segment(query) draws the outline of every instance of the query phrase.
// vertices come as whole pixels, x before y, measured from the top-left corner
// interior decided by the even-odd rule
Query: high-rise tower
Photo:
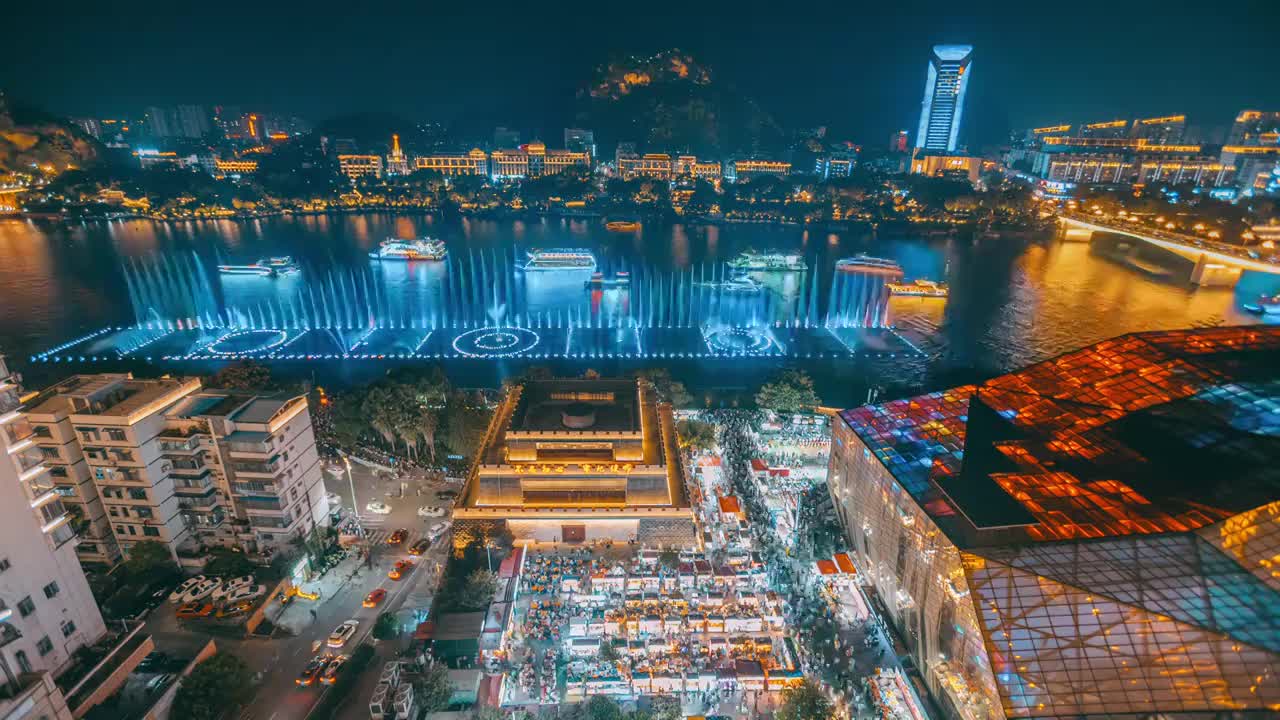
[[[928,76],[923,99],[921,116],[916,141],[916,147],[938,152],[955,152],[969,75],[972,45],[935,45],[928,69]]]

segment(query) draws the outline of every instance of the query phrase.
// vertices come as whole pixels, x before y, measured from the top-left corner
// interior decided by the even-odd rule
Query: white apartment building
[[[176,559],[198,563],[207,545],[239,546],[249,552],[270,554],[282,543],[305,534],[328,520],[321,471],[305,397],[277,398],[230,391],[202,391],[198,379],[170,378],[142,380],[123,373],[73,376],[28,399],[24,412],[42,460],[55,469],[51,482],[61,499],[73,508],[78,529],[85,535],[79,555],[82,561],[114,564],[138,541],[154,540],[167,545]]]
[[[69,514],[44,464],[33,426],[18,411],[20,399],[16,381],[0,357],[0,718],[48,718],[52,720],[71,720],[71,714],[52,678],[74,664],[74,653],[83,646],[97,642],[107,631],[76,554],[76,539]]]

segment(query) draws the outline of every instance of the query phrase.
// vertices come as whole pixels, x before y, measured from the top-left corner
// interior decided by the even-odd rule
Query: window
[[[15,654],[15,659],[21,672],[25,674],[33,672],[33,669],[25,651],[17,651]]]
[[[134,512],[135,516],[141,518],[148,519],[154,516],[151,508],[145,507],[135,507]]]
[[[161,534],[157,528],[149,526],[145,526],[143,529],[143,536],[157,537]]]
[[[10,568],[11,564],[8,558],[6,557],[4,558],[0,558],[0,573],[1,573]]]
[[[113,506],[108,506],[108,512],[111,517],[120,517],[117,507]]]
[[[68,637],[75,632],[76,628],[75,624],[70,620],[62,622],[61,627],[62,633],[64,637]]]
[[[34,603],[30,596],[26,596],[18,603],[17,608],[22,617],[26,617],[32,614],[35,609]]]
[[[106,428],[104,432],[108,440],[119,442],[127,440],[125,430],[114,428]]]
[[[44,656],[53,651],[53,643],[47,635],[40,639],[37,644],[36,647],[41,656]]]
[[[128,491],[129,498],[133,500],[148,500],[146,490],[135,488],[129,488]]]
[[[59,593],[60,589],[56,581],[54,581],[44,586],[43,591],[47,598],[53,598]]]

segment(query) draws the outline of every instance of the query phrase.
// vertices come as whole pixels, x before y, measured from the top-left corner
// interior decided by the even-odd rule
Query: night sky
[[[107,116],[140,111],[146,105],[183,103],[222,104],[302,115],[314,121],[353,111],[390,111],[414,120],[436,120],[469,130],[509,124],[556,141],[571,112],[573,94],[610,55],[680,47],[712,68],[718,81],[731,83],[790,128],[825,124],[833,137],[881,145],[895,128],[915,129],[929,45],[941,42],[976,45],[964,135],[973,146],[1000,141],[1010,128],[1069,121],[1184,112],[1207,130],[1226,126],[1241,108],[1280,109],[1280,0],[1203,3],[1094,2],[946,3],[680,2],[425,2],[373,8],[362,2],[275,2],[157,3],[63,3],[22,0],[6,7],[0,87],[14,98],[63,114]]]

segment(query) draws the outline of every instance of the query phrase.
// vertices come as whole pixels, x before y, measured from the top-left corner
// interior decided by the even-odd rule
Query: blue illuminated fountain
[[[263,359],[578,357],[838,356],[859,353],[860,338],[869,333],[888,334],[888,295],[883,282],[838,269],[824,294],[818,272],[754,273],[750,279],[739,277],[724,264],[701,264],[671,272],[645,266],[615,268],[629,273],[629,284],[592,285],[590,269],[525,272],[515,251],[453,250],[444,262],[362,264],[348,267],[310,268],[289,277],[219,276],[195,253],[164,255],[124,262],[123,273],[135,318],[133,325],[99,333],[35,357],[47,361],[117,357],[181,360],[255,357]]]

